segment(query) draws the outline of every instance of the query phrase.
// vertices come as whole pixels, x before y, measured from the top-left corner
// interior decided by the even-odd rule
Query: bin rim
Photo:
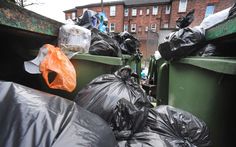
[[[178,61],[173,61],[173,63],[178,63],[187,64],[202,68],[216,72],[225,74],[236,75],[236,57],[189,57],[181,59]]]
[[[79,59],[89,61],[100,63],[111,65],[121,65],[119,66],[123,65],[123,61],[121,57],[113,57],[107,56],[93,55],[85,53],[81,54],[79,54],[75,55],[72,59]]]

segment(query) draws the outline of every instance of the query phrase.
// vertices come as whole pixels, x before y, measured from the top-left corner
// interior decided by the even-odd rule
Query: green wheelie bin
[[[201,119],[206,123],[210,130],[211,138],[213,142],[213,146],[219,147],[228,146],[235,144],[235,134],[234,113],[235,112],[233,100],[236,96],[235,84],[236,82],[236,58],[223,58],[217,57],[213,58],[190,57],[192,58],[184,58],[179,61],[171,62],[169,65],[169,98],[168,103],[173,106],[188,111]]]

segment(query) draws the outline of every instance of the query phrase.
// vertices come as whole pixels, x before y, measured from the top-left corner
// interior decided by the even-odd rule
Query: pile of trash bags
[[[109,33],[105,31],[104,25],[107,20],[106,16],[104,12],[98,13],[91,10],[86,10],[82,16],[78,18],[76,24],[73,21],[60,27],[59,31],[58,42],[58,47],[48,44],[43,45],[40,49],[38,54],[36,58],[30,61],[25,61],[24,64],[25,71],[31,74],[42,74],[45,81],[49,88],[63,90],[70,92],[74,91],[76,87],[76,73],[74,68],[70,60],[73,56],[79,53],[88,53],[94,55],[109,56],[116,57],[120,57],[124,54],[132,55],[137,62],[141,60],[142,55],[139,49],[140,44],[138,39],[137,39],[132,35],[127,32],[123,32],[119,34],[115,34]],[[48,78],[51,73],[55,75],[50,78]]]
[[[153,106],[152,105],[147,97],[145,92],[138,83],[137,83],[131,78],[132,72],[130,67],[123,67],[117,71],[113,74],[106,74],[99,76],[93,80],[86,86],[81,90],[80,90],[75,98],[75,102],[82,107],[85,108],[91,112],[95,113],[102,117],[106,121],[110,122],[112,116],[112,112],[115,108],[116,104],[120,99],[125,98],[139,109],[141,109],[145,107],[151,108]]]
[[[0,142],[0,146],[6,146],[11,147],[18,146],[22,147],[27,146],[40,146],[51,147],[74,146],[117,147],[124,147],[128,146],[133,147],[142,146],[157,147],[171,147],[182,146],[191,147],[195,146],[202,147],[207,147],[211,145],[209,131],[205,123],[189,113],[173,107],[164,105],[160,106],[154,108],[148,97],[138,83],[135,82],[132,72],[130,67],[124,67],[111,74],[102,75],[96,78],[80,91],[74,100],[75,102],[53,95],[29,88],[15,83],[0,81],[0,121],[1,129]]]
[[[99,117],[85,110],[73,102],[60,97],[29,88],[12,82],[6,82],[0,81],[0,126],[1,124],[0,133],[0,147],[34,147],[38,146],[47,147],[63,147],[68,146],[73,147],[78,146],[109,147],[113,147],[117,146],[117,142],[110,127],[106,123],[106,122]]]
[[[195,146],[202,147],[207,147],[211,145],[209,134],[209,131],[205,123],[189,113],[166,105],[155,107],[154,109],[143,89],[136,83],[132,80],[132,70],[128,67],[124,67],[112,74],[107,74],[99,76],[92,81],[84,88],[79,92],[74,101],[79,105],[89,111],[98,115],[106,121],[111,127],[120,147],[132,146],[133,147],[141,146],[160,147],[171,147],[182,146],[191,147]]]
[[[94,11],[90,10],[86,10],[83,15],[77,18],[74,22],[70,22],[69,24],[63,25],[60,29],[58,46],[62,48],[70,58],[77,53],[88,53],[94,55],[111,56],[115,57],[119,57],[124,54],[132,55],[136,57],[140,60],[142,55],[139,49],[140,45],[140,41],[128,32],[122,32],[119,34],[111,33],[108,31],[107,24],[108,20],[105,13],[103,12],[98,13]],[[74,40],[78,40],[77,42]]]
[[[223,10],[207,17],[203,20],[199,26],[191,27],[187,27],[193,22],[194,18],[194,10],[191,10],[186,16],[182,17],[179,18],[176,22],[176,24],[179,30],[176,31],[171,33],[165,38],[165,42],[159,45],[158,49],[161,55],[164,59],[169,61],[176,60],[183,58],[187,56],[198,56],[202,57],[213,56],[235,56],[235,52],[233,55],[230,50],[225,50],[223,51],[220,49],[221,47],[217,42],[209,44],[205,39],[205,31],[210,28],[222,22],[235,16],[236,8],[236,3],[233,7]]]

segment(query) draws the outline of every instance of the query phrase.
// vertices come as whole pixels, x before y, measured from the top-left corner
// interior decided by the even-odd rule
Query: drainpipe
[[[104,11],[103,6],[103,0],[101,0],[101,1],[102,13]]]

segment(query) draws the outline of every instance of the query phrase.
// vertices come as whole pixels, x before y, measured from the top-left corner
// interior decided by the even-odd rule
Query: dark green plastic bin
[[[236,97],[236,58],[200,58],[194,57],[192,58],[186,58],[175,62],[171,62],[169,68],[169,105],[180,108],[189,112],[195,115],[206,122],[207,125],[210,129],[211,138],[214,146],[219,147],[228,147],[235,144],[236,129],[234,121],[235,111],[235,105],[234,100]]]

